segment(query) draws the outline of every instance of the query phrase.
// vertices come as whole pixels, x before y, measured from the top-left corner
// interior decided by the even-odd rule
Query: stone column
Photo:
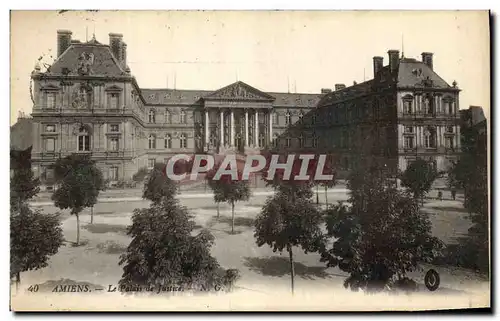
[[[249,130],[248,123],[248,109],[245,109],[245,146],[248,146],[249,135],[248,130]]]
[[[209,140],[209,118],[208,109],[205,109],[205,146],[208,146]]]
[[[231,128],[230,137],[230,142],[229,146],[234,146],[234,129],[235,131],[234,124],[234,113],[232,108],[230,111],[230,124]]]
[[[220,146],[224,146],[224,113],[222,109],[221,108],[219,112],[220,114],[220,132],[219,130],[220,137],[219,142],[220,140]]]
[[[269,140],[269,145],[272,145],[273,137],[273,131],[272,133],[273,127],[273,110],[269,110]]]
[[[255,113],[255,147],[259,148],[259,131],[258,124],[259,126],[258,115],[258,111],[256,108]]]

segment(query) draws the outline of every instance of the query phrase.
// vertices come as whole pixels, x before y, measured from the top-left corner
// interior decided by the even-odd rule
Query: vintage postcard
[[[62,10],[56,11],[11,11],[10,244],[11,311],[416,311],[453,309],[490,308],[490,68],[489,11],[139,11]]]

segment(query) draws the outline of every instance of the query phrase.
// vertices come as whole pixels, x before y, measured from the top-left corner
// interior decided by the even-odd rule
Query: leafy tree
[[[42,214],[41,212],[31,210],[25,201],[16,208],[11,208],[10,217],[10,276],[16,278],[16,286],[18,287],[20,283],[20,273],[26,271],[40,269],[47,266],[49,257],[57,253],[59,248],[63,242],[63,235],[60,220],[58,215]]]
[[[71,209],[71,215],[75,215],[77,220],[77,234],[76,245],[79,245],[80,234],[79,221],[79,215],[84,208],[89,207],[93,207],[96,203],[100,191],[104,189],[104,182],[102,174],[90,157],[86,155],[78,155],[74,154],[65,158],[58,159],[55,164],[55,177],[56,181],[60,186],[52,196],[55,206],[61,209]],[[91,217],[91,224],[93,221],[93,214]]]
[[[289,254],[291,277],[291,287],[292,295],[294,292],[294,282],[295,276],[293,252],[293,246],[300,246],[305,252],[317,250],[317,243],[321,236],[321,232],[319,225],[321,222],[321,214],[313,204],[311,197],[300,197],[292,199],[289,194],[283,192],[279,192],[268,199],[255,221],[255,231],[254,236],[259,247],[265,244],[269,245],[273,250],[273,252],[286,250]]]
[[[146,167],[142,167],[137,171],[138,172],[133,175],[132,180],[136,182],[143,182],[146,177],[148,176],[149,172],[147,168]]]
[[[214,199],[217,204],[221,202],[226,202],[231,205],[232,215],[231,233],[234,234],[234,222],[235,218],[234,213],[235,207],[235,203],[239,201],[245,201],[249,199],[251,195],[250,187],[248,180],[243,179],[241,170],[236,172],[238,177],[234,178],[230,174],[225,174],[221,175],[219,179],[214,179],[212,172],[210,174],[211,178],[209,179],[209,183],[214,193]],[[219,217],[219,211],[218,214]]]
[[[132,224],[128,228],[128,235],[133,238],[125,253],[121,256],[119,264],[123,266],[123,275],[118,284],[122,287],[149,287],[180,286],[184,288],[208,288],[227,283],[232,284],[237,277],[237,270],[229,270],[223,273],[216,259],[211,256],[210,249],[213,244],[214,238],[207,229],[196,235],[192,235],[194,224],[186,208],[179,205],[178,200],[173,197],[170,189],[156,189],[165,193],[146,209],[136,209],[132,218]],[[155,192],[150,195],[157,195]]]
[[[423,199],[425,195],[431,188],[434,181],[438,178],[439,174],[435,168],[431,163],[426,161],[422,159],[418,159],[411,163],[401,176],[401,184],[412,192],[415,198],[415,199],[422,200],[423,204]]]
[[[152,201],[153,203],[157,203],[161,202],[164,197],[170,198],[174,198],[178,191],[178,187],[176,183],[166,175],[165,170],[165,165],[161,164],[156,164],[152,171],[150,173],[144,185],[143,198]]]
[[[487,148],[487,136],[485,132],[481,133],[478,127],[463,128],[462,132],[462,154],[458,162],[451,167],[449,172],[448,179],[449,184],[456,188],[464,191],[464,206],[470,215],[470,218],[473,224],[469,230],[468,237],[461,242],[460,246],[463,248],[462,261],[468,262],[465,266],[488,272],[489,268],[489,236],[488,181]]]
[[[377,163],[365,163],[361,160],[360,167],[352,171],[349,178],[348,186],[351,191],[349,199],[350,206],[341,203],[328,209],[325,213],[327,228],[326,240],[333,239],[333,246],[322,245],[320,251],[322,257],[321,261],[326,262],[329,267],[337,266],[350,275],[344,282],[344,286],[353,290],[363,289],[369,292],[382,290],[388,285],[407,284],[409,279],[407,273],[416,269],[421,262],[430,262],[438,253],[443,244],[436,238],[431,236],[431,223],[427,214],[420,210],[418,201],[405,192],[398,190],[386,171]]]
[[[220,203],[224,201],[222,198],[222,194],[220,193],[216,193],[217,185],[216,181],[214,177],[217,171],[221,164],[217,164],[210,170],[206,173],[205,178],[214,195],[214,202],[216,203],[217,211],[217,219],[219,219],[220,215]]]
[[[325,175],[332,175],[334,179],[328,180],[330,179],[319,180],[321,179],[315,179],[314,181],[316,185],[317,186],[321,186],[324,188],[325,198],[326,207],[328,208],[328,188],[333,188],[336,184],[336,178],[337,172],[334,165],[334,159],[332,155],[328,155],[325,162],[322,174]],[[320,193],[317,193],[317,203],[319,203],[318,194]]]
[[[11,207],[19,208],[21,204],[29,200],[37,194],[40,190],[40,183],[39,179],[34,178],[31,168],[21,168],[13,170],[13,175],[11,179],[10,192],[11,192],[10,203]]]

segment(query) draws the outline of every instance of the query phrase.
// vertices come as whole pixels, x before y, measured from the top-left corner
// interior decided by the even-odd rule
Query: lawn
[[[81,235],[82,245],[77,247],[71,245],[76,237],[76,219],[63,210],[63,229],[67,244],[51,259],[48,267],[40,270],[21,273],[23,288],[35,283],[42,284],[63,279],[100,285],[106,288],[110,285],[116,285],[121,276],[122,270],[118,264],[120,254],[125,251],[130,239],[126,234],[126,228],[130,221],[134,208],[148,207],[148,201],[100,203],[94,207],[94,224],[90,224],[90,210],[85,210],[81,217]],[[211,230],[215,237],[215,244],[212,249],[212,253],[223,267],[239,269],[242,277],[237,284],[237,289],[251,293],[261,293],[271,295],[278,290],[287,291],[290,287],[289,261],[287,253],[274,253],[268,246],[258,247],[253,236],[253,221],[268,196],[254,196],[247,202],[237,203],[236,208],[235,233],[231,234],[231,216],[230,207],[226,204],[220,204],[220,218],[216,219],[216,207],[211,198],[191,198],[181,199],[181,203],[189,209],[193,216],[197,230],[203,227]],[[296,293],[306,293],[312,290],[328,290],[334,288],[341,289],[346,274],[336,268],[327,268],[319,260],[319,255],[314,253],[306,254],[297,247],[294,251],[296,261],[295,268],[297,276],[295,283]],[[430,212],[433,225],[433,233],[447,243],[454,243],[454,238],[466,233],[470,224],[460,202],[448,200],[439,201],[433,200],[425,203],[425,210]],[[440,291],[465,291],[472,285],[486,286],[483,278],[470,271],[453,268],[437,267],[438,272],[442,274]],[[333,202],[347,199],[346,192],[329,193],[328,201]],[[419,282],[423,283],[423,275],[430,266],[424,266],[425,270],[413,273]],[[46,212],[56,212],[53,206],[39,207]],[[324,201],[324,194],[320,194],[320,201]]]

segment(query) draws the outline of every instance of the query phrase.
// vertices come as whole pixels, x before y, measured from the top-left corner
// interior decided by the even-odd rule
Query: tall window
[[[165,123],[169,123],[167,124],[171,123],[171,114],[169,110],[165,110]]]
[[[273,134],[273,140],[272,144],[273,142],[273,147],[277,147],[278,145],[278,134],[274,133],[276,134]]]
[[[453,136],[448,136],[445,138],[445,142],[446,148],[453,149],[454,147],[454,141]]]
[[[278,119],[277,114],[276,112],[272,112],[272,123],[274,124],[278,124]]]
[[[110,150],[113,151],[118,151],[119,149],[119,138],[117,137],[114,137],[110,138]]]
[[[413,112],[412,104],[412,100],[409,99],[411,98],[404,98],[403,105],[403,110],[405,114],[412,114]]]
[[[110,167],[109,170],[109,175],[108,179],[112,181],[117,181],[118,179],[118,167]]]
[[[312,138],[312,146],[313,148],[317,148],[318,146],[318,138],[315,133]]]
[[[53,138],[46,138],[45,141],[45,151],[48,152],[54,152],[55,150],[55,139]]]
[[[317,121],[317,118],[316,111],[314,111],[313,110],[312,115],[311,121],[312,125],[315,125]]]
[[[185,134],[181,134],[180,137],[180,148],[187,148],[187,139]]]
[[[150,169],[154,168],[155,164],[155,159],[148,159],[148,168]]]
[[[265,145],[265,135],[263,133],[259,133],[259,145],[260,147],[264,147]]]
[[[166,134],[164,142],[164,148],[169,149],[173,148],[172,147],[172,141],[171,136],[170,134]]]
[[[428,95],[424,97],[424,104],[425,112],[428,114],[434,114],[434,100],[432,96]]]
[[[285,115],[285,123],[286,125],[290,125],[291,123],[291,116],[290,112],[287,112]]]
[[[50,92],[48,93],[47,94],[47,108],[52,109],[56,108],[55,107],[55,102],[56,94],[54,92]]]
[[[149,123],[155,123],[155,111],[154,109],[150,109],[149,112]]]
[[[84,126],[80,127],[78,135],[78,151],[90,151],[90,139],[91,139],[88,131]]]
[[[427,128],[424,133],[425,141],[425,147],[428,148],[436,148],[436,132],[434,128]]]
[[[404,141],[404,148],[406,148],[410,149],[414,148],[414,137],[412,136],[405,136]]]
[[[110,96],[110,109],[118,109],[119,107],[119,94],[117,93],[111,93]]]
[[[298,137],[299,145],[300,148],[304,147],[304,138],[302,134]]]
[[[291,141],[290,137],[286,137],[286,147],[289,148],[291,147]]]
[[[180,115],[180,123],[186,123],[186,112],[183,110],[181,110]]]
[[[156,136],[152,134],[150,136],[149,134],[148,141],[149,145],[149,149],[156,149]]]

